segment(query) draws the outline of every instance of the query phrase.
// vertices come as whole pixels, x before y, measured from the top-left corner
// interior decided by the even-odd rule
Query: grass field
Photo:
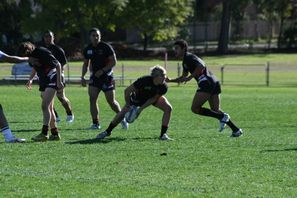
[[[30,141],[31,137],[40,132],[42,118],[40,108],[40,100],[36,85],[32,91],[27,91],[24,87],[0,86],[0,102],[3,106],[15,135],[29,139],[28,143],[22,144],[12,144],[0,143],[0,193],[1,197],[229,197],[297,197],[296,154],[297,150],[296,137],[297,117],[296,110],[297,102],[296,98],[297,92],[296,88],[235,87],[229,86],[223,86],[222,107],[244,131],[244,136],[236,139],[229,138],[231,132],[228,128],[222,133],[217,132],[218,121],[212,119],[194,115],[190,111],[190,106],[196,87],[192,86],[170,87],[167,97],[174,107],[169,133],[175,140],[171,142],[161,142],[157,139],[160,129],[161,112],[150,106],[130,127],[129,131],[124,131],[117,127],[112,136],[100,142],[91,141],[99,131],[90,131],[85,129],[91,125],[88,107],[87,89],[74,86],[67,87],[67,94],[72,102],[76,119],[73,124],[66,124],[64,120],[59,126],[63,140],[59,142],[34,143]],[[101,122],[103,129],[107,126],[114,115],[107,105],[105,99],[100,96]],[[123,104],[123,88],[117,88],[117,99]],[[58,102],[56,106],[61,116],[66,116]]]

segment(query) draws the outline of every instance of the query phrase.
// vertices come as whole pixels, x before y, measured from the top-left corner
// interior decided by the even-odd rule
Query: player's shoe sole
[[[26,139],[13,137],[14,138],[8,139],[10,140],[5,140],[5,142],[10,143],[22,143],[26,142]]]
[[[230,120],[230,116],[226,113],[224,113],[224,117],[220,120],[220,123],[219,132],[221,132],[225,129],[226,125],[226,123]]]
[[[242,129],[240,129],[237,131],[232,133],[230,137],[239,137],[243,135],[243,133]]]
[[[49,137],[49,141],[57,141],[61,140],[61,138],[59,134],[57,135],[52,135]]]
[[[101,129],[101,126],[100,125],[92,124],[94,125],[90,125],[92,126],[87,129],[91,130],[96,130]]]
[[[170,138],[166,133],[162,135],[159,139],[163,141],[171,141],[174,139]]]
[[[74,115],[67,115],[66,122],[71,123],[74,121]]]
[[[127,130],[128,130],[129,125],[127,121],[126,122],[125,118],[121,121],[121,125],[122,129]]]
[[[96,137],[96,139],[101,140],[99,139],[104,139],[106,137],[111,135],[112,134],[107,132],[107,131],[103,131],[105,132],[99,133]]]
[[[38,135],[31,138],[33,141],[38,142],[44,142],[48,140],[50,138],[48,136],[41,133],[39,134]]]

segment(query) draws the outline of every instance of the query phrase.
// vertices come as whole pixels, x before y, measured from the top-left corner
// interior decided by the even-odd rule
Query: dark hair
[[[54,33],[50,30],[46,30],[45,32],[44,30],[43,36],[45,36],[47,34],[53,34],[54,36]]]
[[[99,29],[94,27],[95,28],[93,28],[89,31],[89,35],[91,35],[92,32],[99,32],[100,35],[100,30]]]
[[[30,42],[24,42],[22,43],[21,43],[18,49],[18,53],[16,53],[20,56],[21,56],[25,54],[26,54],[26,56],[30,55],[33,51],[35,49],[35,45]]]
[[[188,49],[188,45],[187,41],[183,40],[178,40],[176,41],[175,41],[174,45],[178,45],[179,46],[183,49],[185,49],[186,52]]]

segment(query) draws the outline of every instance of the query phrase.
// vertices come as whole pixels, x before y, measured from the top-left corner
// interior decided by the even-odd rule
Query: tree
[[[111,1],[103,0],[73,0],[69,1],[53,0],[34,0],[34,5],[32,5],[33,10],[33,14],[29,14],[26,18],[22,23],[22,28],[24,32],[30,33],[34,32],[43,31],[46,29],[51,29],[57,34],[61,36],[67,37],[74,33],[80,33],[81,45],[85,44],[87,29],[94,26],[101,28],[103,27],[109,30],[114,31],[116,26],[116,22],[118,19],[119,15],[125,6],[128,0],[109,0]]]
[[[134,0],[129,0],[129,1],[123,13],[121,22],[124,27],[136,29],[140,31],[144,42],[144,50],[146,50],[148,45],[149,40],[164,41],[176,37],[178,32],[178,26],[182,25],[186,20],[190,16],[193,14],[193,0]]]
[[[222,54],[223,54],[227,53],[228,49],[229,38],[231,19],[231,0],[223,0],[223,11],[221,21],[221,26],[219,39],[218,46],[218,52]]]

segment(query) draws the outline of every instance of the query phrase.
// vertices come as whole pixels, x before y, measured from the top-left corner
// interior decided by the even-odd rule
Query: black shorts
[[[214,81],[212,78],[208,77],[207,76],[207,80],[202,80],[204,81],[199,82],[198,87],[199,87],[197,91],[198,92],[203,92],[208,93],[212,95],[219,95],[221,92],[221,86],[219,81]]]
[[[101,78],[98,79],[97,77],[93,76],[91,76],[89,82],[89,86],[92,86],[97,88],[103,91],[103,92],[112,91],[110,90],[115,90],[115,82],[113,76],[108,76]]]
[[[55,73],[54,75],[53,75],[50,77],[43,78],[39,78],[39,91],[43,92],[43,90],[44,92],[46,88],[52,88],[57,90],[58,89],[57,86],[57,77]]]
[[[133,105],[140,107],[144,104],[147,100],[137,98],[135,94],[136,93],[132,93],[130,97],[130,104]]]

